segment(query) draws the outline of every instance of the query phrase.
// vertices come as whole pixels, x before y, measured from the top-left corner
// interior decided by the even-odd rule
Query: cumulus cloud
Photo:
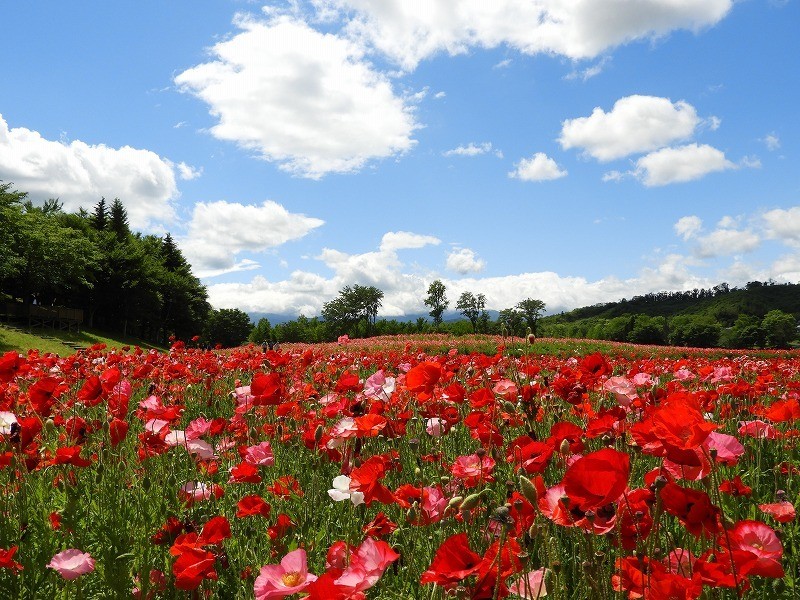
[[[800,206],[796,206],[786,209],[775,209],[765,212],[762,216],[767,236],[772,239],[778,239],[791,246],[800,247]]]
[[[437,245],[442,241],[433,236],[416,234],[411,232],[400,231],[398,232],[388,232],[383,235],[380,246],[381,251],[392,251],[402,249],[412,249],[421,248],[427,245]]]
[[[540,152],[534,154],[530,159],[523,159],[516,165],[516,169],[509,173],[509,177],[516,178],[525,181],[541,181],[552,180],[564,177],[568,174],[566,170],[560,168],[554,159],[549,157],[544,153]]]
[[[718,228],[707,235],[699,238],[699,244],[695,252],[700,258],[709,258],[714,257],[740,254],[750,252],[756,249],[760,244],[760,237],[750,229],[741,230],[732,228]]]
[[[634,175],[642,181],[644,185],[650,187],[690,181],[701,178],[710,173],[736,168],[736,165],[727,159],[722,151],[705,144],[701,145],[693,143],[684,146],[665,148],[649,154],[637,160]]]
[[[611,111],[607,112],[597,106],[589,117],[564,120],[559,141],[563,149],[580,148],[587,154],[600,161],[609,161],[633,154],[647,152],[667,145],[673,142],[690,138],[701,121],[693,106],[683,101],[673,102],[666,98],[650,96],[632,95],[616,101]]]
[[[676,233],[686,241],[696,236],[702,230],[702,220],[698,217],[693,215],[691,216],[686,216],[681,218],[675,223],[673,227]]]
[[[360,45],[337,35],[316,31],[300,20],[286,16],[278,16],[265,22],[243,17],[237,21],[238,33],[210,48],[214,59],[178,74],[174,80],[181,90],[195,95],[206,103],[217,122],[209,131],[216,138],[235,142],[266,160],[278,162],[280,168],[296,175],[316,179],[330,173],[345,173],[360,170],[369,160],[389,157],[408,151],[416,142],[410,137],[417,126],[410,106],[405,99],[395,94],[388,78],[370,66]]]
[[[182,250],[200,277],[210,277],[234,271],[249,270],[259,266],[250,259],[236,263],[236,256],[243,251],[260,252],[303,237],[323,224],[322,220],[296,213],[291,213],[278,203],[268,200],[259,205],[251,205],[222,201],[206,203],[202,202],[195,204],[187,235],[179,240]]]
[[[574,59],[592,58],[613,47],[635,40],[661,37],[676,29],[698,30],[715,24],[727,14],[733,4],[732,0],[553,0],[463,0],[457,3],[447,0],[410,1],[406,0],[313,0],[316,7],[328,15],[334,10],[353,17],[347,28],[349,35],[371,45],[391,58],[407,70],[413,69],[421,61],[439,52],[446,52],[452,55],[465,53],[472,47],[492,48],[504,44],[530,55],[541,53],[558,54]]]
[[[491,142],[479,143],[481,144],[470,143],[466,145],[459,146],[453,149],[445,151],[442,154],[447,157],[454,156],[471,157],[492,152],[493,146]],[[503,153],[499,150],[495,150],[494,154],[501,158]]]
[[[130,223],[134,228],[147,229],[175,219],[173,202],[179,195],[176,183],[175,164],[151,151],[127,146],[114,148],[101,144],[94,145],[78,140],[70,142],[47,140],[37,132],[23,127],[11,128],[0,114],[0,179],[14,183],[17,189],[28,192],[31,199],[38,202],[57,197],[68,211],[74,211],[81,207],[89,208],[103,197],[121,199],[127,210]]]
[[[203,171],[202,167],[198,168],[193,167],[183,162],[179,162],[176,166],[179,175],[182,180],[192,180],[200,177]]]
[[[468,248],[456,248],[447,255],[446,266],[448,270],[461,274],[476,273],[481,271],[485,268],[485,263],[482,259],[478,258],[474,251]]]
[[[611,276],[593,281],[580,277],[563,276],[553,272],[535,272],[504,276],[447,278],[431,274],[406,273],[403,264],[395,260],[372,262],[381,252],[370,252],[360,255],[349,255],[328,249],[324,254],[324,260],[336,270],[330,279],[305,271],[295,271],[284,281],[270,281],[259,274],[248,283],[222,283],[209,286],[209,299],[215,307],[237,307],[250,312],[269,312],[287,314],[319,315],[324,302],[334,298],[344,285],[357,283],[379,287],[385,293],[380,316],[392,316],[428,313],[423,304],[427,289],[433,279],[440,279],[446,286],[448,298],[452,301],[465,291],[485,294],[488,308],[497,310],[513,306],[526,297],[539,298],[545,302],[550,313],[660,290],[685,290],[716,285],[720,280],[697,276],[692,271],[696,259],[676,254],[667,256],[658,265],[644,269],[638,276],[622,280]]]

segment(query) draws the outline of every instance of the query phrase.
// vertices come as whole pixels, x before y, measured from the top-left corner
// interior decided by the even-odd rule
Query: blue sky
[[[529,296],[546,301],[548,313],[653,291],[742,284],[753,279],[800,282],[800,169],[798,163],[800,80],[800,11],[797,0],[424,0],[323,0],[262,3],[231,0],[210,2],[139,2],[5,3],[0,9],[4,32],[0,40],[0,176],[39,201],[58,196],[68,210],[92,207],[101,197],[122,199],[136,229],[175,237],[207,287],[212,305],[258,312],[313,315],[346,284],[375,285],[385,292],[382,315],[421,314],[427,285],[441,278],[452,302],[465,290],[486,294],[488,308],[504,309]]]

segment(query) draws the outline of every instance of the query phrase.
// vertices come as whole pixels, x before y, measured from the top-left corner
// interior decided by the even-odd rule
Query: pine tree
[[[109,216],[108,226],[112,232],[114,232],[118,240],[122,241],[124,240],[131,234],[128,219],[127,212],[123,204],[119,198],[115,198],[111,206]]]
[[[106,229],[108,225],[108,211],[104,197],[95,205],[91,218],[92,225],[97,231],[102,231]]]

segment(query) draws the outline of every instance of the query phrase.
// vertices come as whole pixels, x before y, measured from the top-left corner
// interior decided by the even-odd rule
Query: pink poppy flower
[[[612,377],[604,382],[603,389],[614,394],[615,398],[619,405],[625,407],[629,406],[632,402],[638,398],[636,387],[634,383],[625,377]]]
[[[273,451],[269,441],[264,441],[257,445],[251,446],[246,448],[242,455],[243,460],[251,465],[262,466],[273,466],[275,461]]]
[[[77,549],[67,549],[55,555],[47,566],[57,571],[65,580],[73,580],[82,575],[93,572],[95,568],[95,562],[89,553],[85,553]]]
[[[522,598],[529,600],[535,600],[547,596],[547,589],[544,581],[549,569],[541,568],[527,574],[515,582],[509,589],[512,593]]]
[[[255,580],[254,588],[256,600],[262,600],[281,599],[304,590],[308,585],[318,579],[315,575],[308,573],[306,552],[302,549],[298,549],[286,554],[279,565],[266,565],[261,568],[259,576]]]

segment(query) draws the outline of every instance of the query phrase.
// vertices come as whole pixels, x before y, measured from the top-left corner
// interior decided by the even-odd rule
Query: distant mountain
[[[262,318],[267,318],[272,326],[297,319],[299,315],[291,314],[285,314],[258,312],[249,312],[249,316],[252,322],[256,323]],[[428,313],[413,313],[405,315],[393,315],[379,316],[379,320],[384,319],[389,321],[393,320],[404,323],[407,322],[416,322],[419,318],[423,318],[428,321],[433,321]],[[450,322],[464,320],[464,317],[459,313],[455,311],[446,311],[443,315],[443,321]],[[486,310],[492,320],[496,320],[500,312],[493,310]]]

